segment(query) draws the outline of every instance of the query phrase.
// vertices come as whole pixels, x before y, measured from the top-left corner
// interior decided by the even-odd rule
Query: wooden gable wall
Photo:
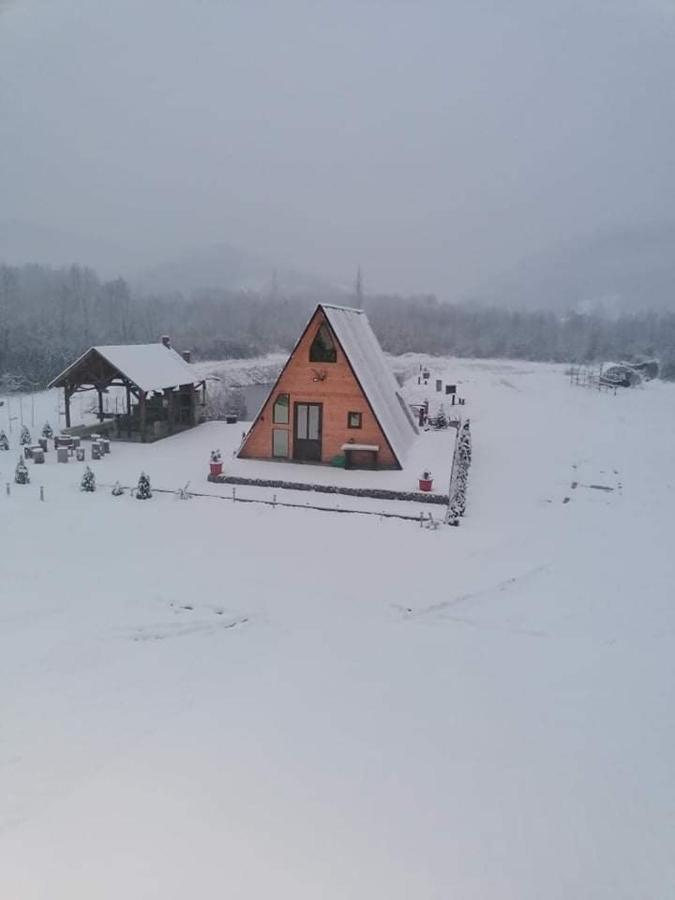
[[[341,446],[351,439],[357,443],[379,445],[378,463],[380,467],[399,468],[399,464],[337,339],[331,329],[337,350],[337,362],[310,362],[310,348],[318,330],[324,323],[330,328],[323,310],[319,307],[316,311],[249,432],[238,455],[242,458],[272,459],[272,428],[283,428],[289,430],[289,458],[293,459],[293,412],[295,403],[323,403],[321,462],[328,463],[341,452]],[[273,406],[278,394],[290,394],[290,412],[288,425],[273,424]],[[361,412],[363,426],[359,429],[349,429],[347,422],[349,412]]]

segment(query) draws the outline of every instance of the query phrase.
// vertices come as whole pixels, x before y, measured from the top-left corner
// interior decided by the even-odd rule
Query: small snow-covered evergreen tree
[[[20,435],[20,445],[28,445],[32,443],[31,435],[27,425],[23,424]]]
[[[439,408],[438,413],[436,417],[435,424],[436,429],[442,430],[448,427],[448,420],[445,411],[444,406],[441,404]]]
[[[42,429],[42,437],[46,439],[52,439],[54,435],[53,429],[49,422],[45,422],[45,423]]]
[[[87,492],[94,492],[96,488],[94,472],[87,466],[83,474],[80,487],[81,490]]]
[[[9,442],[6,434],[4,430],[0,430],[0,451],[5,451],[9,450]]]
[[[139,479],[135,495],[137,499],[145,500],[151,498],[152,496],[150,481],[149,477],[143,472],[142,472]]]
[[[124,491],[118,480],[116,481],[113,487],[111,492],[113,496],[119,496],[123,495]]]
[[[15,482],[18,484],[28,484],[30,481],[29,473],[25,463],[24,459],[20,456],[15,471]]]

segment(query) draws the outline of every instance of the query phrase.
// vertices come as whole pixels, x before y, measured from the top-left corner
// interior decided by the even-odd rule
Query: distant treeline
[[[94,344],[154,342],[167,333],[178,349],[192,349],[195,358],[214,359],[257,356],[272,351],[289,351],[319,297],[276,297],[249,292],[214,290],[199,292],[189,299],[180,295],[134,296],[124,279],[102,282],[92,270],[76,266],[61,270],[33,264],[19,267],[0,266],[0,376],[5,387],[43,385],[85,349]],[[510,311],[496,308],[442,303],[432,296],[414,297],[368,296],[364,305],[384,349],[395,354],[410,352],[485,358],[495,357],[547,361],[586,363],[646,356],[661,359],[663,377],[675,379],[675,313],[648,312],[611,318],[594,315]]]

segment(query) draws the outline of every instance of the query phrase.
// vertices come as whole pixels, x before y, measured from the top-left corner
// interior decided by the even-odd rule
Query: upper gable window
[[[331,332],[327,325],[323,323],[318,330],[310,348],[310,352],[309,356],[310,362],[335,363],[337,358],[336,347]]]
[[[273,424],[289,424],[289,393],[278,394],[273,406]]]

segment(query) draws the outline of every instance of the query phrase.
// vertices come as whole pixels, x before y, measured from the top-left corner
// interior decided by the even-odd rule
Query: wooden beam
[[[70,399],[71,395],[71,390],[68,385],[64,388],[65,404],[65,410],[66,428],[70,428],[71,426]]]
[[[127,383],[126,388],[126,395],[127,417],[127,435],[128,439],[131,439],[132,428],[131,415],[131,392],[130,387]]]
[[[141,442],[145,442],[146,438],[146,391],[139,391],[139,424],[141,435]]]
[[[173,434],[174,426],[174,393],[170,388],[164,389],[164,396],[167,402],[167,414],[168,430],[169,434]]]

